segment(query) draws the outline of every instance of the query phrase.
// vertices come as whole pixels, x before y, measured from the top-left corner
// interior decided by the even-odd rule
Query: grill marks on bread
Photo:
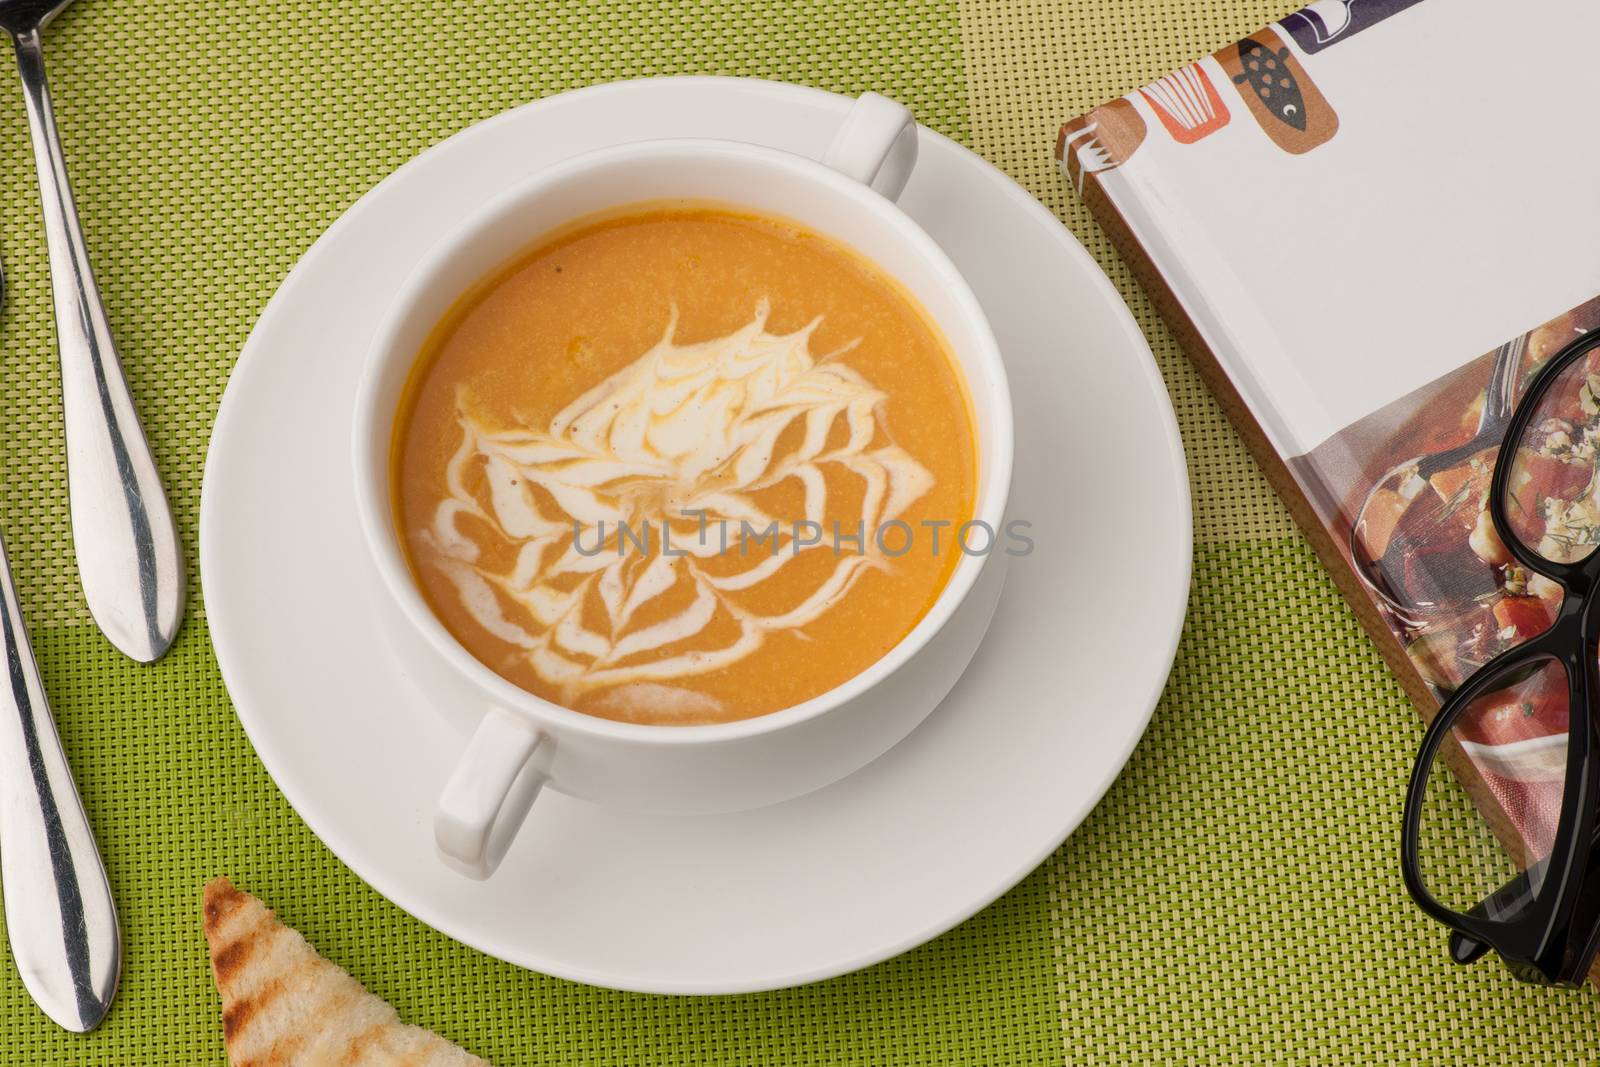
[[[214,978],[221,995],[224,1039],[231,1067],[487,1067],[485,1062],[426,1030],[403,1024],[390,1004],[367,992],[353,977],[319,955],[299,933],[280,923],[261,901],[235,888],[225,877],[205,887],[204,924]]]

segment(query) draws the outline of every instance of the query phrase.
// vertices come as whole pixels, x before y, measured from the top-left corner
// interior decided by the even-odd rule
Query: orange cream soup
[[[972,516],[976,478],[975,440],[967,390],[936,327],[909,295],[854,252],[792,223],[693,204],[651,204],[570,227],[471,290],[427,340],[403,403],[394,446],[394,504],[413,572],[435,613],[473,655],[511,682],[548,700],[593,715],[642,723],[683,724],[737,720],[789,707],[834,688],[869,667],[902,639],[933,605],[959,559],[953,531]]]

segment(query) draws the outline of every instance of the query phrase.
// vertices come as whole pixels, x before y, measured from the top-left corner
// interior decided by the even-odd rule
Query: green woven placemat
[[[33,1009],[10,966],[0,968],[0,1065],[222,1063],[219,1017],[199,927],[199,887],[220,872],[260,895],[410,1020],[433,1027],[499,1064],[1380,1063],[1566,1063],[1600,1058],[1600,1007],[1592,996],[1521,988],[1488,964],[1462,970],[1445,962],[1442,934],[1404,898],[1395,868],[1399,789],[1419,733],[1412,713],[1245,453],[1093,224],[1062,192],[1048,160],[1056,124],[1286,11],[1272,0],[1000,0],[960,3],[810,3],[432,4],[363,0],[332,4],[83,0],[46,36],[60,121],[102,287],[192,554],[205,439],[228,371],[253,321],[292,262],[361,193],[414,153],[471,122],[539,96],[606,79],[693,71],[789,79],[849,93],[875,88],[908,102],[925,122],[986,154],[1057,211],[1110,271],[1145,326],[1169,382],[1189,452],[1199,541],[1190,619],[1171,685],[1129,769],[1081,830],[1031,878],[981,915],[930,945],[860,974],[780,994],[689,1000],[603,992],[521,971],[448,941],[377,897],[322,847],[280,796],[250,749],[219,680],[197,591],[178,648],[155,669],[117,658],[87,621],[71,564],[46,271],[19,93],[0,93],[0,241],[12,287],[0,323],[5,389],[0,391],[1,513],[47,681],[121,907],[128,955],[120,1000],[101,1030],[84,1038],[58,1032]]]

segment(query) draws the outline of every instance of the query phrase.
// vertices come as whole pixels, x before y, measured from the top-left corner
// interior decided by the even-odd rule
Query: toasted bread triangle
[[[231,1067],[488,1067],[483,1061],[429,1031],[400,1022],[392,1006],[366,991],[353,977],[318,954],[299,933],[279,922],[260,900],[235,888],[227,878],[219,878],[204,888],[204,925],[215,980],[221,996],[225,1045]]]

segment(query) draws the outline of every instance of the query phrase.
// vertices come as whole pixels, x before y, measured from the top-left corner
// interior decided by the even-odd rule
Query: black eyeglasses
[[[1495,615],[1551,620],[1547,630],[1487,662],[1449,697],[1426,731],[1408,789],[1403,825],[1402,866],[1406,887],[1425,912],[1452,928],[1450,956],[1465,964],[1494,949],[1519,979],[1559,985],[1580,985],[1600,948],[1600,872],[1595,721],[1600,682],[1600,507],[1600,331],[1567,344],[1535,377],[1511,417],[1492,472],[1475,471],[1488,485],[1487,509],[1494,528],[1473,530],[1478,555],[1503,561],[1509,605]],[[1537,627],[1507,625],[1508,633]]]

